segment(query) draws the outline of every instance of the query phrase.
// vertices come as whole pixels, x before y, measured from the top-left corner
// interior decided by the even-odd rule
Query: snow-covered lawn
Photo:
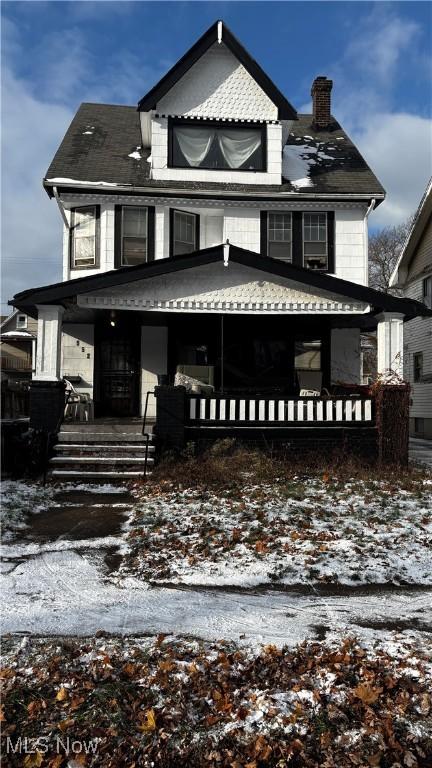
[[[240,648],[231,642],[213,643],[161,636],[143,639],[32,639],[12,643],[4,658],[2,738],[14,746],[19,738],[40,737],[45,749],[25,760],[24,765],[53,767],[86,765],[92,768],[119,766],[213,768],[280,768],[284,766],[332,768],[386,766],[410,768],[431,765],[432,752],[432,665],[430,655],[409,639],[391,646],[382,643],[370,650],[352,638],[336,643],[309,643],[292,650],[268,645],[258,650]],[[72,754],[78,761],[67,760],[64,746],[73,743],[87,755]],[[22,756],[13,754],[9,747],[8,766],[22,765]]]
[[[339,482],[327,477],[317,479],[297,479],[265,486],[244,488],[220,496],[213,491],[168,489],[149,485],[135,506],[128,541],[131,550],[124,560],[120,573],[133,574],[153,583],[249,587],[268,584],[291,585],[322,583],[353,585],[372,584],[403,584],[432,585],[432,480],[420,476],[406,488],[386,481],[365,481]]]

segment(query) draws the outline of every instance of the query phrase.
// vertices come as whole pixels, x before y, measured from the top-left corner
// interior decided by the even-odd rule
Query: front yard
[[[382,472],[358,468],[307,470],[250,455],[231,455],[205,460],[186,459],[174,469],[161,467],[148,483],[126,488],[107,486],[42,486],[36,483],[4,483],[4,543],[2,555],[3,637],[3,760],[5,765],[50,768],[179,768],[338,768],[380,766],[384,768],[429,768],[432,764],[432,546],[431,475],[424,471]]]

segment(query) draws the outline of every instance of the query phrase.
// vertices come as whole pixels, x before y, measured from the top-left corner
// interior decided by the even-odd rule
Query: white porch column
[[[379,375],[390,377],[392,373],[397,375],[402,381],[403,375],[403,323],[404,315],[399,313],[383,312],[377,316],[378,323],[377,330],[377,370]]]
[[[37,305],[38,313],[37,349],[36,364],[36,370],[33,378],[37,380],[46,381],[56,381],[60,380],[61,347],[61,336],[62,318],[64,310],[63,306],[53,305]]]

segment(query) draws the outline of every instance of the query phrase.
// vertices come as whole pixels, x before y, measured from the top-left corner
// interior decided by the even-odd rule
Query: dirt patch
[[[69,490],[64,490],[55,494],[54,499],[56,503],[64,502],[70,504],[85,504],[89,505],[96,504],[133,504],[135,500],[131,493],[127,490],[116,493],[109,492],[93,493],[95,492],[81,490],[77,491]]]
[[[423,622],[418,619],[412,618],[408,620],[401,619],[396,621],[389,620],[379,621],[358,619],[354,619],[354,623],[361,627],[377,630],[384,630],[402,632],[408,630],[416,630],[432,634],[432,625]]]
[[[60,538],[73,541],[77,540],[97,538],[120,534],[128,512],[128,507],[116,507],[112,505],[118,502],[116,497],[111,497],[112,504],[102,503],[97,496],[97,506],[86,503],[61,507],[52,507],[36,515],[30,516],[24,538],[28,541],[46,542],[55,541]],[[92,501],[95,502],[94,494]]]
[[[202,585],[167,582],[156,582],[149,580],[149,585],[155,588],[164,588],[196,592],[211,592],[249,594],[263,594],[271,592],[294,593],[301,596],[336,597],[357,596],[355,597],[375,595],[379,596],[384,594],[432,592],[431,585],[395,584],[375,584],[354,586],[331,583],[296,584],[292,585],[276,584],[264,584],[251,587],[243,587],[236,585]]]
[[[107,568],[109,574],[110,574],[118,570],[123,560],[123,556],[116,547],[111,547],[107,549],[104,559],[104,562]]]

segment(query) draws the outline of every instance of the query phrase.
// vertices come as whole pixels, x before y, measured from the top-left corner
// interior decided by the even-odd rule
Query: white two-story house
[[[80,106],[45,176],[44,186],[63,219],[63,282],[23,291],[10,301],[18,310],[38,319],[37,360],[33,386],[52,395],[64,376],[93,400],[96,417],[142,415],[147,393],[158,383],[191,382],[196,391],[231,394],[238,397],[259,396],[297,397],[301,391],[330,392],[360,385],[360,332],[378,328],[379,372],[403,371],[403,321],[424,311],[420,303],[380,293],[368,287],[368,214],[384,200],[385,190],[331,112],[332,81],[318,76],[312,84],[313,114],[299,114],[222,21],[217,21],[135,107],[85,103]],[[269,405],[266,419],[275,416]]]

